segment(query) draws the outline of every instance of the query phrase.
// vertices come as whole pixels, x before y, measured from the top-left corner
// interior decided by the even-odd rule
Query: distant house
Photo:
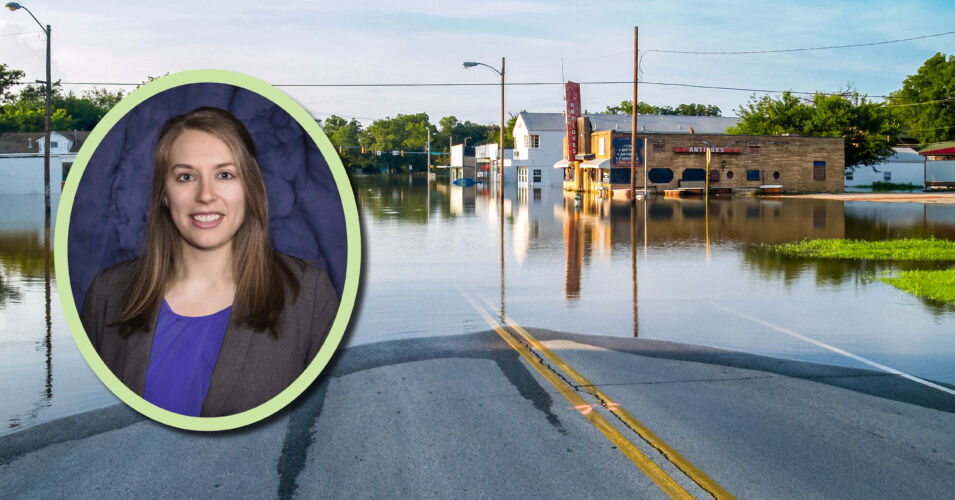
[[[44,194],[44,149],[45,137],[42,132],[9,132],[0,135],[0,194]],[[51,133],[50,164],[50,196],[57,197],[74,161],[79,148],[89,135],[89,131],[60,132],[55,131]]]
[[[543,186],[562,186],[564,172],[553,169],[554,164],[563,158],[563,142],[566,132],[564,115],[560,113],[536,113],[522,112],[518,115],[513,131],[514,140],[513,161],[518,187]]]
[[[878,165],[857,167],[853,170],[847,169],[845,176],[845,186],[848,191],[854,188],[867,187],[879,182],[899,184],[909,184],[920,187],[925,187],[925,158],[913,149],[909,147],[893,147],[894,154],[884,162]]]

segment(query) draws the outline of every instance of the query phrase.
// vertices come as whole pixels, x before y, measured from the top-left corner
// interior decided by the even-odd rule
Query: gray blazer
[[[280,318],[281,331],[278,340],[266,332],[256,332],[245,326],[236,325],[234,318],[230,318],[200,416],[207,417],[231,415],[251,409],[271,399],[291,384],[304,370],[323,344],[337,313],[339,298],[326,272],[320,268],[282,255],[285,262],[298,276],[301,286],[297,301],[286,304]],[[131,260],[103,270],[96,276],[86,294],[81,319],[87,334],[103,361],[125,385],[142,397],[158,314],[154,315],[149,330],[135,332],[125,338],[119,335],[119,328],[111,325],[118,317],[122,307],[121,300],[134,271],[136,260]],[[290,289],[286,297],[293,298]]]

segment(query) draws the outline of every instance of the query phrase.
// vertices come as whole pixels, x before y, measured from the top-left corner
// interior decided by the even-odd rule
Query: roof
[[[638,132],[663,133],[689,133],[689,128],[693,127],[695,133],[706,134],[724,134],[729,127],[734,126],[738,121],[737,117],[690,116],[676,115],[638,115]],[[528,131],[565,131],[564,113],[536,113],[522,112],[520,114]],[[631,127],[631,116],[615,114],[588,114],[594,131],[601,130],[622,130],[629,131]]]
[[[924,162],[924,158],[913,149],[909,147],[893,147],[894,152],[893,156],[889,157],[886,161],[896,163],[918,163],[920,164]]]
[[[44,138],[44,132],[7,132],[0,135],[0,154],[21,153],[39,153],[37,140]],[[54,131],[73,143],[70,150],[72,152],[77,152],[90,133],[90,131],[72,131],[66,132]]]
[[[921,155],[955,155],[955,141],[949,141],[945,142],[929,144],[918,152]]]

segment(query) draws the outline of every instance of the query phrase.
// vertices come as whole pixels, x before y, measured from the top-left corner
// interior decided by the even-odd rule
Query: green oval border
[[[54,241],[56,281],[63,312],[74,340],[89,366],[110,391],[132,408],[147,417],[170,426],[194,431],[219,431],[239,428],[266,418],[284,408],[313,383],[330,360],[342,339],[354,308],[359,281],[361,257],[361,238],[358,213],[354,195],[344,167],[332,144],[314,118],[287,94],[259,79],[231,71],[210,69],[200,69],[180,72],[156,79],[135,90],[109,111],[90,134],[78,153],[64,186],[58,207]],[[347,258],[345,282],[338,312],[326,340],[313,360],[304,371],[290,386],[262,405],[238,414],[220,417],[191,417],[171,412],[155,406],[133,392],[112,373],[95,351],[82,325],[72,293],[68,264],[68,231],[73,204],[80,179],[93,153],[106,135],[119,120],[135,107],[156,94],[175,87],[195,83],[217,83],[228,84],[254,92],[272,101],[292,116],[315,142],[326,160],[336,183],[342,204],[346,226]]]

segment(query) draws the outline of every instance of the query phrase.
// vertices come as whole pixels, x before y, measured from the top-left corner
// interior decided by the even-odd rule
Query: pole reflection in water
[[[631,209],[630,214],[631,229],[630,232],[630,241],[632,278],[633,300],[633,337],[638,337],[638,291],[637,278],[636,235],[637,205],[635,202],[630,204]]]
[[[505,314],[505,282],[504,259],[504,203],[503,192],[499,197],[499,230],[500,252],[499,263],[500,261],[500,320],[501,324],[505,324],[506,315]]]
[[[50,242],[51,232],[51,217],[50,213],[49,200],[47,200],[47,205],[45,215],[44,250],[45,290],[45,325],[46,327],[44,345],[45,349],[46,375],[46,400],[52,399],[53,378],[52,369],[52,322],[51,299],[51,268],[50,264],[51,256]]]

